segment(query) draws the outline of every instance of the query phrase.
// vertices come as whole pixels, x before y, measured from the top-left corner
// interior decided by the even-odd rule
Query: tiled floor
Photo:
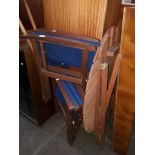
[[[38,127],[22,115],[20,113],[20,131],[20,151],[20,155],[102,155],[116,155],[116,153],[111,150],[111,147],[110,142],[111,136],[112,126],[109,124],[107,128],[106,137],[104,148],[99,148],[99,146],[95,143],[94,139],[94,135],[86,133],[82,126],[81,127],[76,140],[73,145],[73,146],[68,145],[67,141],[66,132],[66,126],[65,121],[61,113],[57,113],[48,120],[40,127]]]

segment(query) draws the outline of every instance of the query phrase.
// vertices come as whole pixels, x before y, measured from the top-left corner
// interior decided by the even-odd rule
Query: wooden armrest
[[[62,94],[63,95],[67,105],[69,109],[69,110],[73,110],[75,107],[72,103],[71,99],[67,92],[66,92],[64,87],[62,83],[61,83],[58,79],[57,84]]]
[[[68,46],[66,45],[76,48],[85,49],[85,48],[89,50],[90,51],[96,51],[96,47],[97,46],[93,45],[83,42],[72,39],[64,38],[57,36],[52,36],[40,35],[30,34],[28,35],[20,35],[20,39],[32,39],[40,41],[47,43],[55,43],[64,45]]]
[[[85,40],[93,42],[95,42],[99,43],[101,41],[99,39],[95,38],[91,38],[86,36],[73,33],[69,32],[64,32],[50,29],[38,28],[40,29],[30,31],[30,33],[35,32],[40,32],[47,33],[51,34],[56,35],[67,37],[69,37],[75,39]]]
[[[80,85],[75,85],[75,86],[77,89],[79,93],[82,97],[84,100],[85,95],[85,91],[83,89]]]

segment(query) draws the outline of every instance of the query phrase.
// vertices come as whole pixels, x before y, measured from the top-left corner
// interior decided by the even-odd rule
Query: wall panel
[[[44,10],[45,26],[46,28],[55,29],[60,31],[69,32],[80,34],[96,38],[102,38],[103,32],[105,31],[105,27],[107,30],[107,26],[103,26],[107,23],[108,23],[108,27],[112,25],[116,25],[119,13],[120,6],[121,4],[121,0],[44,0]]]

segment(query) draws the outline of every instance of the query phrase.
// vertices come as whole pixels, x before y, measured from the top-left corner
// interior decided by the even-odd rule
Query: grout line
[[[62,127],[62,125],[63,127],[65,123],[66,122],[62,123],[58,129],[58,130],[55,131],[54,134],[51,135],[45,142],[46,143],[41,144],[34,152],[34,153],[31,154],[33,155],[37,155],[37,152],[38,154],[40,150],[47,144],[48,144],[51,139],[52,138],[59,133]]]

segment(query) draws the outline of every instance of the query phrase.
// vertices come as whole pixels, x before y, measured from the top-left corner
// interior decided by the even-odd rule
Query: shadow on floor
[[[19,151],[20,155],[102,155],[117,155],[116,153],[111,150],[111,138],[112,126],[109,124],[107,128],[106,137],[104,148],[104,149],[99,148],[99,146],[95,143],[94,138],[96,137],[92,134],[89,134],[84,131],[83,127],[81,127],[76,140],[73,145],[73,146],[68,145],[67,141],[66,130],[66,126],[65,121],[61,113],[57,113],[48,120],[40,127],[38,127],[22,115],[20,113],[19,122],[20,122],[19,129],[19,137],[20,135],[19,143],[20,141],[19,147]]]

